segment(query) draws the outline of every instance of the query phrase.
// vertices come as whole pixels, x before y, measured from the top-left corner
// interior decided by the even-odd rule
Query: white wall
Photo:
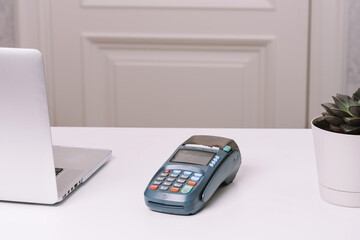
[[[349,20],[348,43],[348,47],[347,70],[347,74],[348,94],[352,94],[356,89],[360,87],[360,29],[360,0],[349,0]]]
[[[13,47],[14,45],[14,34],[13,8],[13,1],[11,0],[0,0],[0,47]]]
[[[52,124],[59,126],[185,127],[305,127],[307,107],[307,61],[309,1],[283,0],[223,0],[186,1],[148,0],[121,1],[84,0],[80,1],[16,0],[16,34],[18,46],[38,48],[43,53],[45,65],[50,113]]]
[[[343,77],[345,85],[342,85],[341,90],[333,90],[340,88],[338,86],[334,87],[329,86],[327,91],[324,85],[326,81],[322,81],[318,90],[313,94],[322,96],[324,95],[330,98],[331,94],[342,91],[344,93],[350,94],[360,86],[360,43],[358,40],[360,37],[360,25],[358,24],[360,21],[360,0],[348,0],[349,4],[348,23],[349,25],[348,34],[344,34],[347,44],[346,68],[348,68],[344,72],[345,77]],[[16,1],[8,0],[0,0],[0,47],[8,46],[6,47],[17,46],[16,40],[16,29],[14,29],[14,18],[13,9],[17,6],[14,6]],[[315,103],[316,107],[314,111],[310,103],[309,115],[309,119],[311,119],[312,115],[318,114],[320,110],[320,105]],[[324,102],[323,98],[318,101],[313,101],[310,93],[310,102]],[[318,3],[323,1],[314,1]],[[310,89],[313,87],[310,83]],[[330,69],[327,66],[326,69]],[[333,2],[338,2],[334,0]]]

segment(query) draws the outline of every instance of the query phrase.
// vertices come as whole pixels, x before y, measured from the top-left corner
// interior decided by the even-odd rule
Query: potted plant
[[[352,207],[360,207],[360,87],[351,97],[346,95],[338,94],[333,99],[335,103],[325,103],[320,105],[325,109],[321,116],[312,120],[312,127],[314,142],[320,192],[321,197],[326,201],[338,205]]]

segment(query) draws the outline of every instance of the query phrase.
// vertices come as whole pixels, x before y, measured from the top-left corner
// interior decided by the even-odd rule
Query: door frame
[[[308,114],[307,119],[307,127],[311,127],[311,120],[321,114],[321,103],[332,101],[330,97],[338,93],[347,93],[347,56],[348,36],[349,0],[310,0],[309,39],[308,70],[308,85],[307,110]]]

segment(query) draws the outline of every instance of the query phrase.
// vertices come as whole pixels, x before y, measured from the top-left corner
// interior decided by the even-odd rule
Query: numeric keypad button
[[[170,177],[169,177],[165,180],[172,182],[176,180],[176,178]]]
[[[167,182],[167,181],[163,183],[164,186],[168,186],[172,185],[172,182]]]
[[[186,179],[182,179],[181,178],[177,179],[177,182],[180,183],[185,183],[186,181]]]
[[[189,178],[189,175],[185,175],[183,173],[180,177],[180,178],[187,179]]]
[[[183,184],[179,183],[174,183],[174,185],[172,186],[179,188],[181,188]]]

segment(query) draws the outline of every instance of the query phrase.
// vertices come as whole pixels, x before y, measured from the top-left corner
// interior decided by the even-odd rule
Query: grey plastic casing
[[[212,136],[193,136],[179,146],[176,150],[160,168],[156,173],[146,188],[144,195],[146,204],[151,210],[164,213],[183,215],[189,215],[194,214],[201,210],[221,184],[230,184],[234,179],[237,173],[241,163],[241,155],[238,147],[232,139]],[[165,191],[159,190],[151,190],[150,187],[160,173],[166,170],[176,170],[196,172],[203,174],[203,175],[196,185],[189,193],[185,194],[181,193],[181,191],[174,193],[169,190]],[[184,149],[209,152],[216,154],[220,158],[214,167],[186,163],[172,162],[170,161],[180,149]],[[228,152],[221,150],[226,146],[230,146],[231,150]],[[210,147],[217,147],[220,149],[214,149]],[[207,146],[211,148],[200,147],[202,146]],[[188,144],[192,144],[192,146],[185,146]],[[193,145],[200,145],[198,147]]]

